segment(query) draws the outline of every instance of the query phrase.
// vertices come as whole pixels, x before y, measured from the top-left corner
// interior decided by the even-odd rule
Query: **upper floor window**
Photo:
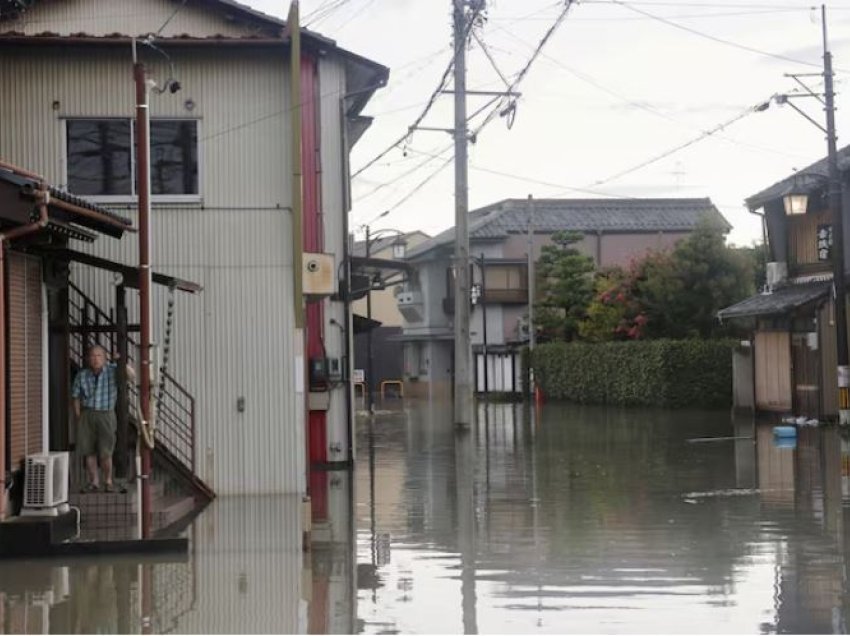
[[[81,196],[132,197],[136,195],[136,175],[133,120],[128,119],[68,119],[66,123],[66,145],[67,187],[70,192]],[[198,142],[198,122],[194,120],[178,120],[156,119],[150,123],[150,161],[151,195],[166,197],[199,197]]]

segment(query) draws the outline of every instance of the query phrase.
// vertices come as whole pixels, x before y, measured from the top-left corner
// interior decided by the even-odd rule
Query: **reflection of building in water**
[[[304,631],[302,603],[302,560],[300,522],[301,497],[296,496],[223,497],[215,501],[196,523],[197,547],[194,560],[197,565],[198,601],[195,609],[177,621],[177,632],[207,633],[211,631],[227,633],[298,633]]]
[[[763,508],[763,523],[769,523],[764,540],[775,543],[778,557],[775,586],[775,624],[765,626],[780,633],[845,633],[848,608],[846,576],[847,538],[842,483],[844,479],[842,466],[846,464],[847,443],[836,428],[812,429],[799,429],[796,446],[783,448],[774,441],[772,426],[762,425],[757,428],[759,478]]]
[[[312,552],[305,564],[305,581],[310,581],[308,592],[309,611],[307,631],[312,634],[352,634],[358,631],[356,626],[357,572],[355,544],[353,481],[349,472],[314,472],[311,476],[311,494],[313,509]]]

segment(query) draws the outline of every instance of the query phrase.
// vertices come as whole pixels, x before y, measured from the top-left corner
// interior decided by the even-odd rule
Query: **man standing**
[[[77,448],[85,458],[89,482],[82,491],[91,492],[98,490],[98,458],[103,475],[104,490],[111,493],[114,489],[112,475],[112,458],[116,441],[117,421],[115,412],[118,390],[118,371],[116,363],[107,362],[107,351],[102,347],[97,345],[90,348],[87,353],[88,368],[80,370],[74,380],[72,391],[74,410],[78,422],[77,435]],[[131,366],[127,365],[127,376],[130,381],[135,380],[135,374]]]

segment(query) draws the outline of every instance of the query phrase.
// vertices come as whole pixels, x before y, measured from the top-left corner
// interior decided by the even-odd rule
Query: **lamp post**
[[[373,354],[373,342],[371,322],[372,318],[372,300],[371,295],[374,281],[370,275],[366,299],[368,324],[367,333],[367,358],[366,381],[366,408],[370,414],[374,413],[374,386],[373,371],[374,367]],[[372,243],[388,234],[395,234],[396,240],[393,244],[393,258],[403,258],[407,243],[404,239],[405,234],[399,230],[384,228],[372,233],[369,225],[365,225],[365,256],[368,260],[371,256]],[[389,209],[376,218],[382,218],[389,214]]]
[[[823,64],[824,93],[823,99],[806,86],[796,75],[790,75],[808,91],[797,96],[814,97],[823,104],[826,115],[825,127],[788,100],[792,95],[780,95],[775,98],[779,105],[787,104],[826,134],[828,150],[828,173],[827,178],[828,200],[832,215],[832,231],[833,245],[830,251],[833,269],[837,355],[837,371],[839,406],[839,424],[843,426],[850,425],[850,356],[848,352],[848,344],[844,250],[842,185],[838,162],[834,96],[834,78],[831,53],[828,46],[826,7],[822,4]],[[783,197],[787,215],[804,214],[808,203],[807,192],[794,189]]]

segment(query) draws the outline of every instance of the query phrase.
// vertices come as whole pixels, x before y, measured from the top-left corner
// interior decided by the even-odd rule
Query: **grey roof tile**
[[[763,293],[757,294],[718,312],[718,317],[722,320],[784,314],[793,309],[827,296],[832,286],[831,280],[788,285],[769,293]]]
[[[709,198],[681,198],[649,199],[535,199],[534,204],[534,230],[539,233],[551,233],[565,230],[583,232],[658,232],[692,231],[703,221],[719,223],[727,231],[731,227]],[[504,238],[510,234],[527,232],[528,226],[528,203],[526,199],[510,199],[471,212],[469,216],[470,240],[495,240]],[[452,243],[455,235],[454,228],[450,228],[408,252],[410,257],[414,258],[440,246]]]

